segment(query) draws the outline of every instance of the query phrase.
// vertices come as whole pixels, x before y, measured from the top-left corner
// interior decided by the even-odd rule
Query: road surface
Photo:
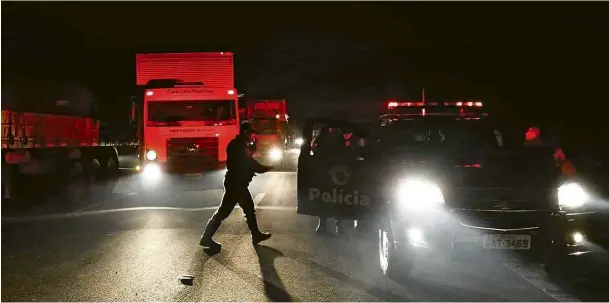
[[[316,219],[297,215],[295,194],[296,176],[294,172],[273,172],[256,177],[250,188],[255,199],[261,228],[273,232],[273,237],[262,246],[254,248],[240,210],[236,209],[220,228],[216,238],[224,247],[222,252],[213,256],[206,255],[198,244],[201,231],[220,201],[222,171],[201,176],[167,180],[167,184],[141,189],[136,176],[124,176],[116,186],[114,196],[81,209],[57,215],[42,214],[2,217],[2,301],[418,301],[573,301],[582,300],[607,301],[609,297],[605,290],[573,288],[571,284],[561,284],[546,276],[539,266],[507,258],[494,258],[458,261],[450,264],[444,261],[415,268],[413,277],[405,281],[394,281],[382,276],[378,267],[375,242],[361,237],[351,228],[346,236],[322,236],[314,233]],[[194,275],[194,285],[183,285],[177,280],[184,275]],[[605,283],[597,280],[583,283],[590,287]]]

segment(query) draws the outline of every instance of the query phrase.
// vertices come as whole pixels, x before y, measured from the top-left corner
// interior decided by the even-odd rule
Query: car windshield
[[[444,118],[437,119],[429,118],[422,119],[402,120],[385,126],[379,138],[379,142],[382,147],[391,149],[394,148],[402,149],[419,148],[446,148],[456,152],[479,150],[498,147],[503,145],[500,131],[493,128],[486,121],[474,120],[459,120]]]
[[[148,122],[168,122],[191,121],[225,121],[235,119],[234,101],[230,100],[192,100],[187,101],[152,101],[148,102]]]

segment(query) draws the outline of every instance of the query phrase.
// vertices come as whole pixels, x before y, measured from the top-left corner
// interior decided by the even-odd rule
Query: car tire
[[[389,224],[385,222],[378,230],[378,253],[381,271],[386,276],[392,279],[399,279],[408,276],[414,264],[413,256],[407,252],[400,249],[396,246],[394,236]]]

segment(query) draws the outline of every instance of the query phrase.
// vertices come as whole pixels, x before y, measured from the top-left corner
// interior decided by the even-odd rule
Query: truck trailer
[[[112,117],[105,116],[98,106],[93,92],[81,83],[68,83],[48,80],[14,79],[3,82],[2,93],[2,194],[4,207],[8,203],[23,203],[28,200],[52,197],[61,204],[70,205],[84,203],[91,197],[101,198],[100,193],[107,194],[112,192],[120,168],[129,168],[129,161],[123,160],[135,155],[138,143],[136,132],[129,121],[128,102],[124,109],[114,109]]]

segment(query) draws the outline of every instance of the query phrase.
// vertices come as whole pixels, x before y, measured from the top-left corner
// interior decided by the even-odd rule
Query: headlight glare
[[[398,183],[398,200],[403,204],[410,206],[423,206],[425,207],[440,204],[444,204],[444,197],[439,186],[432,182],[424,180],[412,179],[402,180]]]
[[[269,155],[270,159],[276,161],[274,160],[279,160],[281,159],[283,155],[282,151],[279,148],[275,147],[274,147],[270,150]]]
[[[558,203],[561,208],[577,208],[582,206],[588,202],[591,198],[587,191],[583,187],[576,183],[567,183],[559,187],[558,192]]]

